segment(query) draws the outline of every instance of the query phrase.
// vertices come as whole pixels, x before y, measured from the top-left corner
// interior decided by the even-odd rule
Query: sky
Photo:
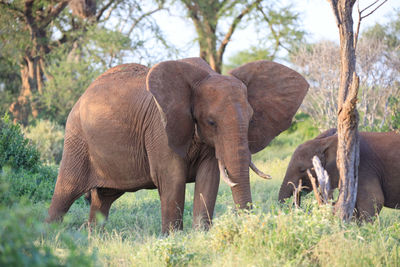
[[[306,41],[313,42],[326,39],[338,42],[339,38],[338,30],[330,4],[325,0],[305,0],[291,1],[287,0],[282,2],[292,3],[294,10],[300,13],[304,30],[309,33]],[[198,56],[198,47],[194,40],[196,37],[195,31],[191,21],[184,17],[175,17],[161,12],[156,15],[156,19],[170,42],[174,44],[180,51],[183,51],[183,56],[191,57]],[[235,32],[230,43],[228,45],[224,57],[225,60],[239,51],[244,50],[255,44],[254,40],[257,36],[254,30],[250,27],[244,29],[240,29]],[[400,11],[400,0],[388,0],[385,4],[372,14],[362,20],[360,32],[367,27],[373,25],[378,22],[384,24],[390,16],[396,9]],[[376,0],[360,0],[360,9],[363,9]],[[357,2],[353,11],[354,28],[358,21]],[[176,14],[175,9],[170,12]]]

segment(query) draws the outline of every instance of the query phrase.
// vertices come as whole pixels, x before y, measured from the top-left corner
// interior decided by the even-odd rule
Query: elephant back
[[[116,66],[110,69],[109,69],[98,77],[93,83],[100,82],[104,80],[110,80],[108,79],[119,80],[127,79],[134,77],[146,76],[149,70],[149,68],[140,64],[131,63],[127,64],[124,64]]]

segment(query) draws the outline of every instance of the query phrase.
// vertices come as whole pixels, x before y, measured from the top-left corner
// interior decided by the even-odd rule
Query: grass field
[[[29,238],[43,256],[47,250],[62,260],[55,265],[79,266],[242,266],[400,266],[400,211],[384,209],[374,223],[359,225],[355,223],[344,224],[332,215],[329,207],[318,208],[311,193],[303,200],[301,209],[295,209],[290,205],[280,205],[277,200],[279,188],[291,154],[297,145],[307,138],[299,135],[302,131],[291,133],[284,133],[271,146],[254,157],[257,164],[261,169],[272,176],[274,180],[266,181],[251,173],[252,194],[255,208],[250,212],[234,212],[231,192],[227,185],[221,183],[215,211],[213,227],[207,232],[191,229],[194,184],[187,185],[184,218],[184,231],[165,236],[161,235],[160,201],[156,190],[144,190],[134,193],[127,193],[113,204],[110,216],[103,228],[99,226],[89,231],[86,224],[89,208],[81,199],[73,205],[62,223],[49,225],[42,223],[47,214],[48,203],[40,202],[34,205],[24,202],[0,209],[0,217],[7,220],[0,225],[1,238],[12,236],[11,240]],[[5,248],[0,245],[0,257],[13,256]],[[37,262],[36,266],[52,265],[43,260]]]

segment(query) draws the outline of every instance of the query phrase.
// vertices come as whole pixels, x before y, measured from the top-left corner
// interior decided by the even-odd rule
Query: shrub
[[[29,139],[24,138],[23,132],[18,124],[13,124],[7,113],[0,121],[0,182],[3,186],[4,191],[0,196],[0,204],[10,205],[18,201],[23,198],[28,199],[33,202],[46,201],[50,200],[52,195],[57,174],[57,167],[44,165],[40,160],[40,155],[38,151],[33,145],[29,143]]]
[[[9,166],[13,169],[18,169],[22,168],[27,170],[31,170],[36,168],[40,163],[40,157],[39,153],[36,148],[29,143],[28,139],[25,139],[23,134],[19,125],[12,122],[7,113],[0,120],[0,170],[5,166]]]
[[[50,201],[52,196],[58,171],[55,166],[47,166],[39,165],[35,171],[31,171],[23,169],[15,170],[8,167],[5,167],[0,175],[0,183],[6,185],[7,189],[0,196],[0,202],[6,205],[10,205],[21,200],[22,198],[29,199],[30,201],[35,203],[41,201]]]
[[[47,120],[38,120],[35,125],[31,125],[25,128],[25,134],[27,138],[29,138],[36,147],[40,153],[41,159],[43,162],[50,163],[54,163],[58,164],[61,160],[63,148],[64,134],[64,128],[60,125],[51,121]]]
[[[3,220],[0,220],[0,266],[94,266],[94,256],[83,252],[76,245],[72,240],[64,235],[59,236],[62,244],[66,249],[66,254],[55,253],[51,247],[40,242],[43,238],[45,228],[47,226],[37,219],[36,210],[30,206],[15,205],[11,213],[9,209],[0,207],[0,216]]]

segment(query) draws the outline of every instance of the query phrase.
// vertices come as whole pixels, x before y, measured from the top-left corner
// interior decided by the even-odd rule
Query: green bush
[[[56,166],[43,165],[40,159],[40,155],[37,149],[25,138],[19,125],[12,122],[7,114],[0,120],[0,182],[4,191],[0,196],[0,204],[11,205],[18,202],[22,199],[28,199],[32,202],[47,201],[51,199],[58,171]],[[43,140],[48,139],[47,144],[57,139],[48,137],[43,133],[42,136]],[[51,137],[50,130],[46,134]],[[38,132],[32,131],[39,136]]]
[[[61,235],[59,238],[67,253],[61,253],[54,251],[50,246],[43,244],[42,240],[46,232],[47,225],[44,225],[43,222],[38,220],[36,210],[30,206],[15,205],[12,212],[8,209],[0,207],[0,237],[0,266],[94,266],[94,255],[83,251],[76,246],[71,237],[68,238],[66,235]]]
[[[40,163],[40,157],[39,153],[35,147],[29,143],[29,140],[24,138],[24,136],[19,125],[12,122],[6,113],[0,120],[0,170],[5,166],[9,166],[13,169],[18,169],[22,168],[28,170],[32,170],[36,168]]]
[[[8,167],[5,167],[0,175],[0,183],[6,185],[7,190],[0,195],[0,202],[6,205],[10,205],[23,199],[29,199],[31,202],[36,203],[40,201],[50,201],[52,197],[58,170],[56,166],[49,166],[41,165],[37,167],[35,171],[31,171],[23,169],[15,170]]]
[[[38,120],[34,125],[30,125],[26,127],[24,131],[27,138],[29,138],[39,151],[42,161],[48,163],[54,163],[58,164],[61,160],[63,148],[64,134],[64,128],[60,125],[51,121],[47,120]]]
[[[38,227],[31,218],[29,218],[27,209],[17,209],[16,212],[11,214],[6,210],[1,210],[0,215],[2,219],[0,223],[0,266],[56,266],[59,261],[57,257],[52,254],[50,248],[46,247],[41,248],[34,245],[35,238],[40,232]]]

